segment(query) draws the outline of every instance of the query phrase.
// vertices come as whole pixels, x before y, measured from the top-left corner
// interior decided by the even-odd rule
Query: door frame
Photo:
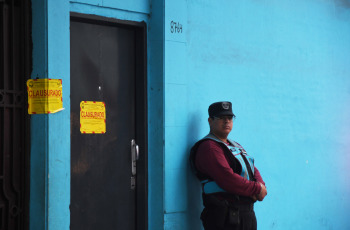
[[[147,113],[148,115],[147,94],[147,26],[145,22],[139,22],[123,20],[94,15],[85,14],[73,12],[70,12],[70,21],[74,21],[104,25],[115,26],[121,28],[127,28],[135,31],[135,64],[136,68],[135,73],[135,89],[136,95],[135,112],[136,116],[135,125],[136,141],[139,146],[140,152],[140,156],[137,162],[136,193],[135,202],[136,200],[136,230],[148,230],[148,120]]]

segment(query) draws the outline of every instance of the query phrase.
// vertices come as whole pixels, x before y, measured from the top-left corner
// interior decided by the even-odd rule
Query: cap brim
[[[236,116],[230,111],[223,111],[217,114],[215,115],[218,116]]]

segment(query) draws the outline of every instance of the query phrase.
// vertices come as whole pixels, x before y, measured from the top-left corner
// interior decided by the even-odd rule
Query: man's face
[[[219,117],[215,117],[211,118],[211,117],[208,119],[211,131],[213,134],[221,138],[227,138],[227,137],[231,131],[233,126],[233,123],[232,116],[217,116]]]

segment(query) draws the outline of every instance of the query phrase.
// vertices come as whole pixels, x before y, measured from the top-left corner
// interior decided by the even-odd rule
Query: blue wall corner
[[[33,20],[33,67],[32,78],[45,78],[62,79],[63,89],[63,104],[64,110],[54,114],[31,115],[31,161],[30,165],[31,169],[30,184],[30,229],[34,230],[43,229],[69,229],[70,215],[69,211],[70,195],[70,106],[69,97],[70,93],[69,64],[69,1],[60,1],[32,0]]]
[[[70,201],[70,57],[70,41],[69,26],[70,22],[69,7],[69,0],[62,1],[48,0],[48,74],[49,78],[62,79],[63,106],[64,110],[54,114],[49,114],[49,127],[48,136],[49,140],[48,159],[49,168],[48,175],[48,227],[50,230],[69,229],[70,223],[70,213],[69,209]]]
[[[149,142],[148,149],[148,229],[164,229],[164,121],[164,68],[164,22],[163,18],[164,0],[151,0],[151,15],[149,20],[148,29],[148,84],[148,138]]]

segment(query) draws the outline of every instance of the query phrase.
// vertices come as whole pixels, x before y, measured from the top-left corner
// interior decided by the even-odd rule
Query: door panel
[[[136,43],[136,33],[134,29],[114,25],[77,21],[72,20],[70,25],[71,35],[71,208],[71,230],[105,229],[136,229],[136,190],[131,188],[131,163],[130,148],[131,140],[136,139],[138,129],[135,125],[137,118],[135,114],[135,107],[137,99],[136,88]],[[101,101],[105,103],[106,109],[106,134],[80,134],[80,121],[79,106],[81,101]]]

